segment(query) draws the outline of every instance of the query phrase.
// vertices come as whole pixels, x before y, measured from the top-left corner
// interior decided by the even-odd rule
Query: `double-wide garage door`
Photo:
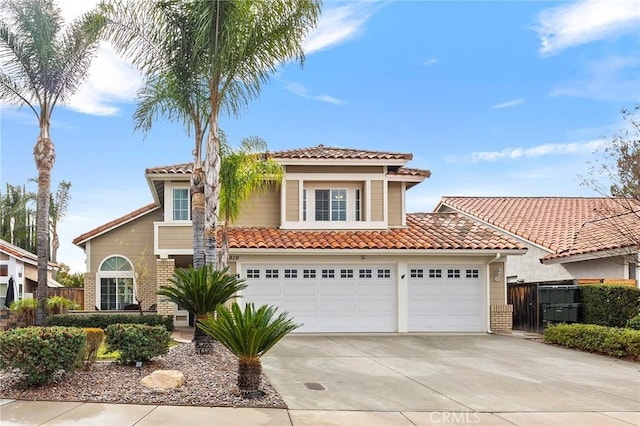
[[[268,304],[276,306],[290,314],[296,322],[304,325],[297,331],[308,332],[391,332],[396,330],[396,303],[395,272],[392,265],[307,265],[303,266],[269,265],[245,265],[241,275],[246,278],[248,286],[243,292],[243,302],[252,302],[257,305]]]
[[[481,271],[480,266],[409,265],[407,280],[407,302],[398,304],[395,265],[388,264],[372,265],[281,265],[247,264],[242,267],[242,277],[246,278],[248,286],[243,292],[243,302],[252,302],[258,305],[267,304],[277,306],[280,311],[287,311],[297,323],[304,324],[297,332],[397,332],[399,315],[407,318],[409,332],[480,332],[483,328],[483,297]],[[398,313],[397,306],[406,306],[406,312]]]

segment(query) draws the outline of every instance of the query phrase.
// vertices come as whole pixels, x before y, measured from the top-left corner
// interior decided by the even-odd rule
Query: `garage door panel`
[[[317,313],[319,309],[319,304],[317,299],[307,299],[298,298],[294,299],[286,299],[279,302],[278,305],[282,306],[283,309],[291,313],[292,311],[305,313],[306,312],[310,312]]]
[[[292,296],[316,296],[318,291],[317,290],[317,284],[312,282],[304,281],[296,281],[295,283],[291,282],[285,282],[285,285],[279,284],[277,285],[282,288],[282,293],[285,297]]]
[[[320,287],[320,296],[356,296],[356,288],[353,284],[345,282],[325,282]]]
[[[267,282],[263,281],[261,282],[257,282],[252,285],[250,292],[251,296],[268,297],[279,297],[281,293],[281,285],[277,282]],[[247,292],[246,289],[243,294]]]
[[[344,312],[348,312],[352,313],[356,311],[356,301],[353,299],[324,299],[320,301],[321,312],[325,313],[340,314]]]
[[[363,295],[374,296],[378,296],[388,298],[393,296],[395,292],[395,288],[387,283],[372,282],[370,283],[362,284],[358,284],[357,288],[358,290],[358,295],[363,296]]]
[[[394,311],[393,307],[389,305],[388,301],[385,299],[360,299],[358,305],[358,312],[361,313],[383,312],[388,314]]]

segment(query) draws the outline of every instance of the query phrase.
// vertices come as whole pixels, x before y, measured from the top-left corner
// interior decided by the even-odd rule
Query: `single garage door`
[[[286,311],[299,323],[304,325],[296,331],[304,332],[396,332],[396,292],[394,267],[390,265],[301,265],[243,265],[242,270],[242,277],[246,279],[248,286],[243,292],[243,302],[252,302],[257,305],[268,304],[276,306],[282,311]]]
[[[448,332],[482,332],[483,305],[481,271],[480,266],[457,266],[409,265],[408,297],[409,331]]]

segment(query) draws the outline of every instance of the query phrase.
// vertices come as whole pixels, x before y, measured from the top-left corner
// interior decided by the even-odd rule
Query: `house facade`
[[[14,282],[14,300],[20,300],[24,298],[33,298],[37,288],[37,255],[25,250],[6,241],[0,239],[0,309],[4,309],[8,288],[9,279],[13,278]],[[48,287],[54,288],[63,286],[52,278],[52,273],[54,269],[55,265],[50,262],[48,272]]]
[[[510,330],[511,312],[506,303],[505,258],[525,254],[526,247],[510,236],[456,213],[431,213],[407,214],[405,205],[409,190],[430,176],[430,171],[405,167],[412,154],[325,147],[321,146],[273,152],[269,155],[282,165],[285,173],[281,184],[254,196],[244,205],[240,217],[230,227],[230,268],[249,284],[241,295],[243,302],[274,305],[287,312],[302,326],[298,332],[481,332]],[[139,300],[145,309],[156,304],[158,314],[173,314],[177,325],[186,325],[187,313],[155,295],[158,286],[167,285],[175,269],[190,266],[192,261],[192,228],[190,218],[190,164],[148,168],[145,173],[155,202],[77,237],[73,242],[86,252],[85,306],[101,310],[120,309]]]
[[[605,197],[443,197],[434,211],[458,213],[469,219],[508,234],[527,247],[527,253],[522,256],[508,258],[505,271],[509,282],[535,282],[573,280],[588,282],[611,281],[629,281],[638,285],[639,268],[637,238],[640,233],[640,216],[628,202]]]

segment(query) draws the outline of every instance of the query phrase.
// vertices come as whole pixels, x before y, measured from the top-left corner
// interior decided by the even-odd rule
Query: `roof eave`
[[[510,255],[523,255],[528,251],[525,249],[330,249],[268,248],[231,248],[229,253],[238,254],[254,255],[269,254],[298,254],[321,255],[387,255],[391,254],[396,255],[422,256],[427,255],[454,255],[483,256],[499,254],[507,256]]]
[[[373,166],[403,166],[410,160],[404,159],[334,159],[312,158],[280,158],[274,157],[275,160],[282,165],[311,165],[320,164],[324,166],[360,166],[364,165]]]
[[[563,257],[556,257],[545,259],[544,257],[540,259],[540,263],[547,265],[573,263],[583,261],[593,260],[630,255],[632,255],[634,251],[637,252],[633,247],[625,247],[627,248],[608,249],[595,251],[593,252],[562,256]]]

